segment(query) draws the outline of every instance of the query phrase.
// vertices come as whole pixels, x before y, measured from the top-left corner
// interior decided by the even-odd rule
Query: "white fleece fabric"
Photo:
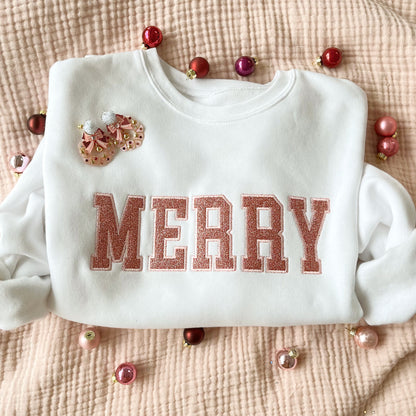
[[[363,162],[367,115],[366,93],[350,81],[302,70],[278,71],[272,81],[264,85],[238,80],[201,79],[187,80],[185,75],[160,59],[155,49],[69,59],[55,63],[50,70],[48,113],[44,138],[28,168],[0,208],[0,329],[12,329],[52,312],[69,320],[92,325],[126,328],[171,328],[225,326],[278,326],[356,322],[361,318],[374,325],[407,321],[416,311],[416,211],[409,194],[393,177]],[[77,126],[89,119],[106,133],[101,113],[109,111],[136,119],[145,127],[143,145],[128,152],[119,151],[107,166],[86,165],[77,148],[83,132]],[[96,257],[110,266],[98,267],[92,259]],[[123,248],[120,259],[114,254],[116,245]],[[104,207],[100,198],[114,203]],[[107,240],[104,252],[97,247]]]

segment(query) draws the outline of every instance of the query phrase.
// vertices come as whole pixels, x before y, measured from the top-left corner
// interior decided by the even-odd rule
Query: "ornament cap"
[[[186,75],[188,79],[193,79],[197,77],[195,76],[197,76],[195,71],[193,69],[189,69],[186,73]]]
[[[322,57],[320,56],[314,59],[316,60],[313,61],[313,65],[315,65],[321,67],[322,67]]]

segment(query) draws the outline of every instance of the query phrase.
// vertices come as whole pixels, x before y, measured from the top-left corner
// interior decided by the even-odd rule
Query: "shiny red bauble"
[[[144,29],[144,30],[142,34],[142,38],[144,46],[147,48],[152,48],[157,46],[162,42],[163,38],[162,32],[161,31],[158,27],[154,26],[149,26]]]
[[[203,328],[185,328],[183,334],[184,340],[183,342],[185,346],[197,345],[201,343],[203,341],[205,334],[205,332]]]
[[[393,117],[389,116],[383,116],[378,119],[375,123],[375,129],[376,133],[380,136],[389,137],[387,136],[392,136],[396,133],[397,127],[397,123],[395,119]]]
[[[27,126],[30,132],[34,134],[39,135],[44,134],[45,129],[46,115],[41,113],[39,114],[35,114],[29,117],[27,121]]]
[[[393,156],[394,155],[398,152],[399,148],[399,143],[397,139],[393,137],[385,137],[381,139],[380,139],[377,146],[377,155],[380,159],[385,160],[389,157]]]
[[[205,58],[201,57],[197,57],[193,59],[192,59],[189,65],[189,69],[186,74],[189,79],[199,78],[203,78],[208,74],[209,70],[209,64],[207,60]]]
[[[334,68],[340,64],[342,60],[342,53],[340,49],[333,47],[332,47],[325,50],[320,58],[321,62],[321,64],[329,68]]]

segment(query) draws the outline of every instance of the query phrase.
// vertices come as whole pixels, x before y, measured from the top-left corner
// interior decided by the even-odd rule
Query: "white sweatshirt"
[[[10,329],[42,317],[50,311],[66,319],[93,325],[126,328],[170,328],[224,326],[278,326],[356,322],[361,318],[374,325],[407,321],[416,311],[416,211],[408,192],[394,179],[382,171],[363,162],[367,115],[366,93],[350,81],[301,70],[278,71],[272,81],[264,85],[245,81],[208,79],[186,80],[185,75],[160,59],[154,49],[62,60],[51,66],[48,110],[45,135],[30,165],[0,207],[0,329]],[[141,146],[125,152],[116,147],[116,140],[106,143],[115,150],[107,166],[84,163],[93,156],[84,150],[97,145],[76,126],[90,118],[105,136],[110,134],[100,115],[107,111],[137,120],[144,128]]]

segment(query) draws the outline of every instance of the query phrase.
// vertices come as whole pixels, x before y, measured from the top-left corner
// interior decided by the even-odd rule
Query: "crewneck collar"
[[[188,80],[185,74],[170,65],[160,58],[155,47],[147,50],[138,49],[134,51],[137,63],[144,69],[153,88],[168,105],[184,115],[201,122],[214,123],[228,122],[234,120],[243,119],[263,111],[275,104],[285,99],[291,90],[296,80],[296,70],[292,69],[286,71],[278,70],[271,81],[265,84],[229,79],[215,79],[209,78]],[[226,102],[214,105],[205,104],[194,100],[188,97],[205,96],[233,90],[237,92],[246,89],[257,90],[250,98],[239,100],[231,104]]]

